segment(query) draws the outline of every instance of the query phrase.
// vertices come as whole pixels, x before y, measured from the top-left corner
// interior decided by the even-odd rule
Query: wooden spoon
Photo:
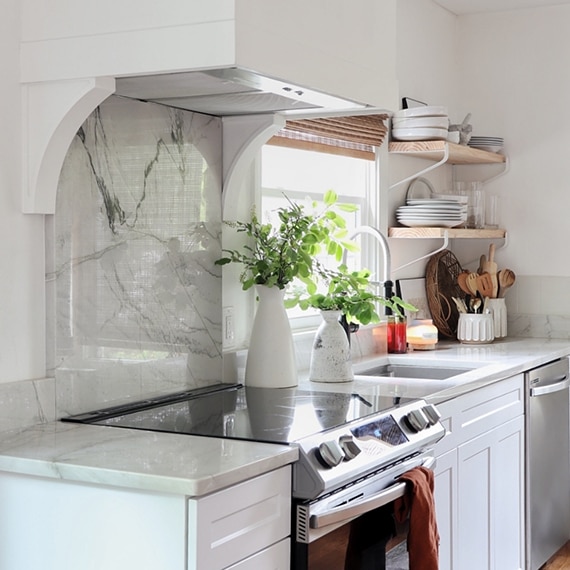
[[[484,269],[483,268],[486,262],[486,258],[485,254],[482,254],[480,257],[480,262],[478,267],[477,272],[479,275],[483,273],[484,271]]]
[[[516,279],[516,275],[512,270],[508,269],[503,269],[498,272],[499,291],[498,295],[501,299],[505,296],[507,289],[511,287],[514,283]]]
[[[483,274],[477,276],[477,288],[483,297],[492,297],[494,287],[492,278],[490,274],[486,272],[481,273]]]
[[[477,277],[478,277],[477,273],[473,272],[472,272],[470,273],[469,273],[466,280],[467,286],[473,296],[477,296],[477,289],[478,291],[477,282]]]
[[[471,296],[472,292],[470,289],[467,284],[467,278],[469,274],[469,272],[465,270],[458,274],[457,278],[457,282],[461,290],[465,293]]]
[[[492,243],[489,247],[489,256],[483,266],[483,270],[488,273],[491,277],[493,284],[493,290],[490,296],[492,298],[496,298],[498,293],[498,288],[499,288],[497,276],[497,265],[494,260],[495,250],[496,245]]]

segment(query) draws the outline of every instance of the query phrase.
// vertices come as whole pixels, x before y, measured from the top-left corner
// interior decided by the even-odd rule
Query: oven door
[[[311,501],[297,500],[294,504],[294,537],[292,557],[292,569],[297,570],[379,570],[391,567],[385,563],[386,545],[393,533],[394,527],[392,516],[394,501],[404,495],[407,483],[395,481],[405,472],[419,466],[433,468],[435,460],[431,453],[426,452],[341,489]],[[399,541],[405,540],[405,536],[398,536]],[[356,528],[359,536],[354,535]],[[355,548],[362,551],[354,552]]]

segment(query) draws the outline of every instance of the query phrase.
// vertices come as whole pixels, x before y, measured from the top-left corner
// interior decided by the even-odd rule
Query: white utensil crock
[[[507,337],[507,310],[504,298],[490,298],[487,303],[487,307],[491,312],[493,316],[495,338],[498,339]]]
[[[494,338],[494,328],[493,315],[489,313],[484,314],[460,313],[458,322],[457,337],[460,342],[468,344],[484,344],[493,342]]]

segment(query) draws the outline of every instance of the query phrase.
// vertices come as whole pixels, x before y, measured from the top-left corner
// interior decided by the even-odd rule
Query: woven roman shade
[[[381,146],[387,132],[387,128],[384,121],[388,118],[388,114],[377,114],[294,120],[287,120],[285,128],[278,132],[268,143],[274,145],[363,158],[371,160],[375,160],[375,147]]]

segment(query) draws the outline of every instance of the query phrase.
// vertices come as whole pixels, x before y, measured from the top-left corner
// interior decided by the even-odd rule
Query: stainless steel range
[[[372,390],[366,393],[326,391],[322,388],[308,389],[295,388],[281,389],[250,388],[239,385],[220,384],[213,386],[73,416],[65,420],[84,423],[213,437],[229,438],[298,446],[301,458],[293,467],[294,531],[293,568],[298,569],[335,568],[329,561],[320,566],[312,560],[319,543],[324,544],[323,538],[334,530],[336,534],[359,516],[373,511],[403,495],[406,484],[395,481],[399,476],[414,467],[433,463],[432,447],[445,433],[436,408],[422,400],[379,395]],[[382,568],[386,566],[363,566],[359,568]]]

